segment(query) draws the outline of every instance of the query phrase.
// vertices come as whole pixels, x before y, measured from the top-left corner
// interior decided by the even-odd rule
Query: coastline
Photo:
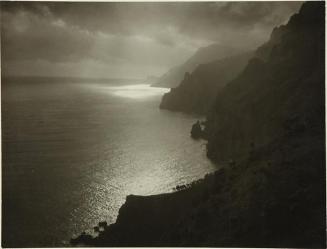
[[[84,233],[78,237],[71,239],[71,245],[77,245],[104,246],[174,246],[178,245],[165,240],[165,236],[169,236],[167,232],[173,227],[176,227],[181,219],[191,213],[193,208],[198,205],[203,201],[208,198],[208,192],[219,184],[219,180],[223,175],[223,169],[219,169],[213,173],[207,175],[203,178],[195,181],[181,190],[178,190],[174,192],[148,196],[128,195],[124,204],[121,207],[116,222],[105,226],[102,231],[99,231],[98,236],[93,237]]]
[[[94,246],[139,246],[226,247],[274,247],[297,248],[326,248],[326,209],[325,112],[323,84],[325,75],[323,58],[319,54],[323,49],[323,39],[311,39],[311,37],[323,37],[324,33],[323,25],[325,12],[324,4],[308,2],[303,4],[299,12],[291,17],[287,24],[274,30],[270,39],[262,48],[270,57],[252,58],[239,76],[229,83],[217,96],[212,111],[207,117],[205,128],[207,140],[207,157],[217,163],[228,160],[229,164],[190,187],[173,193],[147,197],[129,196],[120,211],[116,223],[104,228],[96,238],[84,234],[72,240],[72,244],[82,244]],[[199,136],[201,129],[197,122]]]
[[[324,197],[325,179],[320,173],[324,166],[323,140],[319,135],[307,134],[291,141],[282,139],[264,148],[258,149],[247,158],[242,161],[233,161],[206,177],[193,183],[190,187],[171,193],[148,196],[139,196],[129,195],[119,211],[118,217],[115,223],[110,225],[104,225],[96,237],[83,233],[79,237],[71,239],[71,246],[118,247],[251,247],[322,247],[326,244],[324,214],[325,196]],[[307,163],[317,166],[315,168],[307,169]],[[281,150],[289,157],[284,157],[280,155]]]

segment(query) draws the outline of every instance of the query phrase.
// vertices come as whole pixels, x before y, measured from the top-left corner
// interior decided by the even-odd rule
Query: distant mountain
[[[201,64],[191,73],[186,73],[182,82],[176,88],[172,88],[170,92],[165,94],[162,99],[160,106],[160,108],[175,111],[179,111],[191,113],[205,114],[212,105],[216,97],[218,91],[222,89],[227,83],[237,76],[246,65],[249,59],[253,56],[254,52],[247,52],[218,60],[205,64]]]
[[[161,76],[153,86],[164,87],[170,88],[178,86],[183,79],[186,72],[191,73],[198,65],[210,62],[230,56],[238,54],[244,51],[240,50],[242,49],[218,45],[220,44],[214,44],[209,46],[198,49],[198,51],[182,65],[171,68],[168,72]]]
[[[145,79],[145,83],[150,84],[152,84],[158,80],[158,77],[156,76],[151,75],[147,76],[147,78]]]
[[[208,140],[207,155],[222,167],[216,172],[174,193],[142,197],[130,195],[120,210],[116,223],[105,227],[96,238],[84,234],[72,240],[72,244],[82,243],[93,246],[121,246],[210,247],[271,247],[294,248],[326,248],[326,194],[325,127],[325,2],[305,2],[298,13],[292,16],[287,25],[273,31],[272,40],[280,31],[280,36],[274,41],[270,40],[257,51],[257,55],[249,61],[244,70],[218,93],[216,100],[207,119],[203,136]]]

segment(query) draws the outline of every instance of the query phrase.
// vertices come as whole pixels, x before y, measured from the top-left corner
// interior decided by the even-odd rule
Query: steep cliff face
[[[265,146],[276,139],[285,135],[288,131],[287,126],[302,126],[303,132],[315,129],[323,129],[321,121],[324,115],[324,11],[320,3],[306,3],[297,15],[292,16],[288,24],[274,31],[272,36],[273,40],[258,49],[257,53],[261,55],[251,59],[243,72],[234,80],[229,83],[218,95],[211,114],[207,118],[206,132],[208,137],[208,156],[213,159],[222,160],[241,157],[247,154],[252,142],[257,147]]]
[[[287,33],[287,30],[286,25],[282,25],[278,27],[276,27],[274,28],[270,36],[270,39],[265,43],[258,48],[255,53],[256,57],[258,57],[265,61],[267,61],[269,58],[271,51],[274,47],[275,46],[280,43],[283,36],[283,35]]]
[[[183,64],[172,68],[166,73],[159,78],[156,83],[151,86],[158,87],[163,87],[172,88],[176,87],[180,84],[184,77],[185,73],[191,73],[198,65],[207,63],[229,56],[235,55],[241,52],[241,50],[237,48],[223,46],[218,44],[213,44],[206,47],[201,48]]]
[[[258,56],[250,60],[243,72],[219,93],[206,125],[206,134],[208,141],[208,156],[217,161],[230,160],[220,170],[184,190],[169,194],[156,196],[128,198],[121,210],[116,224],[109,226],[95,238],[81,236],[71,242],[102,246],[173,246],[232,247],[257,247],[326,248],[326,202],[325,135],[324,69],[325,45],[324,30],[325,2],[306,2],[298,13],[292,17],[277,41],[267,45],[268,51],[263,51],[266,58]]]
[[[245,66],[254,53],[248,52],[222,59],[209,63],[200,65],[190,74],[186,73],[183,80],[178,87],[172,88],[170,92],[165,94],[162,99],[160,106],[160,108],[175,111],[179,111],[189,113],[205,114],[212,105],[216,97],[218,91],[222,89],[228,82],[238,75]]]
[[[183,246],[220,246],[243,247],[326,247],[325,215],[326,209],[325,146],[325,95],[324,91],[325,73],[325,37],[325,2],[306,2],[302,7],[299,13],[292,16],[287,25],[274,30],[271,40],[258,49],[256,56],[250,61],[242,73],[219,93],[211,113],[207,120],[206,129],[208,156],[217,162],[230,161],[229,165],[219,174],[214,177],[216,183],[222,184],[209,190],[208,198],[182,218],[173,230],[167,234],[164,240]]]

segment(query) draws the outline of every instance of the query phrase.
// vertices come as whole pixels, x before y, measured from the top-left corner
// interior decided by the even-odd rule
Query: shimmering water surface
[[[162,94],[168,89],[154,88],[144,84],[124,84],[113,81],[105,83],[86,82],[82,83],[56,80],[32,82],[21,79],[14,82],[2,82],[3,178],[3,239],[11,246],[47,246],[66,245],[71,237],[95,226],[99,221],[106,220],[112,224],[115,220],[119,209],[128,194],[148,195],[172,191],[173,187],[202,177],[207,173],[215,170],[215,166],[205,157],[205,141],[195,141],[190,138],[189,130],[196,117],[162,110],[158,108]]]

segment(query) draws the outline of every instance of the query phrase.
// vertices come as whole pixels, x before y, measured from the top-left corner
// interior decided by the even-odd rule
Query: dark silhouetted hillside
[[[221,90],[225,85],[239,74],[244,68],[253,54],[252,52],[248,52],[215,61],[207,64],[201,64],[190,74],[186,73],[182,82],[176,88],[172,88],[170,92],[165,94],[162,99],[160,106],[160,108],[175,111],[179,111],[189,113],[205,114],[212,105],[219,90]]]
[[[325,50],[325,2],[306,2],[302,7],[299,13],[292,16],[288,24],[284,26],[279,38],[274,42],[259,48],[261,55],[251,59],[241,74],[218,93],[212,112],[207,117],[205,133],[208,140],[208,156],[222,166],[220,170],[175,193],[144,197],[133,196],[128,198],[121,209],[116,223],[106,228],[95,238],[84,235],[72,241],[73,244],[80,243],[96,246],[164,246],[241,247],[326,248],[326,182],[325,159]]]
[[[264,146],[278,138],[284,136],[287,131],[286,127],[288,123],[297,122],[306,125],[308,130],[317,124],[313,121],[320,121],[324,111],[324,33],[323,12],[319,3],[306,3],[298,14],[292,16],[288,24],[274,30],[273,34],[277,32],[278,34],[271,37],[281,36],[273,42],[269,41],[263,46],[259,48],[260,54],[265,54],[266,60],[258,56],[250,60],[245,70],[219,93],[211,113],[208,117],[207,127],[208,139],[208,156],[214,159],[224,160],[234,157],[239,157],[247,153],[249,144],[253,142],[258,147]]]

